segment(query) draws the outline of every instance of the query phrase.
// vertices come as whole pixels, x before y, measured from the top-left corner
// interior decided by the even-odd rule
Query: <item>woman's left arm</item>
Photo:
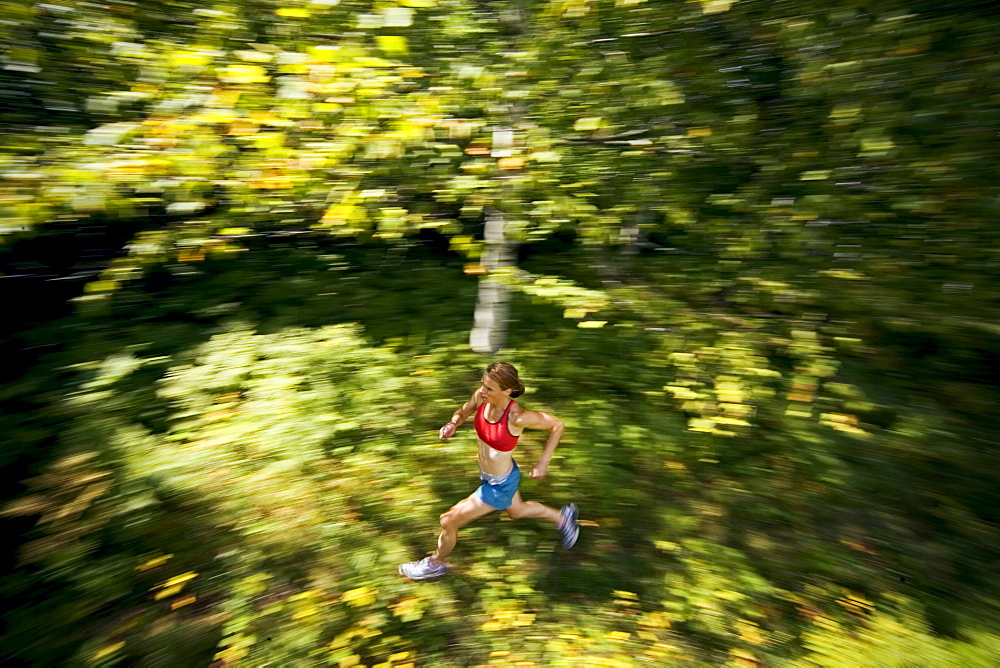
[[[531,472],[530,477],[534,479],[541,479],[547,475],[548,465],[554,452],[558,445],[563,432],[563,424],[561,420],[545,412],[524,410],[514,421],[514,425],[529,429],[549,430],[549,434],[542,454]]]

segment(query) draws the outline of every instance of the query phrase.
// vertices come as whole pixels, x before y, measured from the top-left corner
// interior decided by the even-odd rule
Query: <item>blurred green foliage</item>
[[[26,533],[0,593],[9,604],[3,657],[30,665],[743,665],[991,665],[1000,660],[993,567],[999,546],[996,436],[996,158],[997,21],[972,3],[858,2],[574,0],[510,3],[457,0],[199,3],[2,3],[4,134],[0,136],[0,202],[5,258],[17,265],[22,241],[69,228],[82,237],[101,224],[134,232],[77,299],[74,314],[19,334],[25,344],[53,351],[3,387],[4,466],[31,474],[4,506],[5,521]],[[463,530],[452,577],[421,586],[397,579],[395,565],[430,550],[439,514],[476,485],[468,433],[442,444],[434,432],[473,388],[485,360],[467,351],[485,211],[504,211],[507,235],[521,245],[519,265],[496,273],[515,290],[508,357],[530,384],[524,405],[553,411],[568,427],[549,479],[525,483],[525,497],[580,504],[585,524],[579,548],[566,554],[549,528],[490,517]]]

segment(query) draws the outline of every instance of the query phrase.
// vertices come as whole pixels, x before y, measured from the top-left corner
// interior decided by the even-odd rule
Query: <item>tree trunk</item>
[[[514,265],[514,243],[505,235],[506,215],[502,208],[490,208],[486,211],[484,236],[485,250],[482,263],[486,271],[479,282],[473,328],[470,333],[470,345],[473,351],[482,354],[495,354],[506,344],[508,329],[510,302],[510,288],[496,279],[496,270]],[[491,157],[498,159],[506,158],[515,154],[515,134],[523,114],[521,103],[514,102],[504,106],[503,118],[493,130],[491,145]],[[511,32],[509,39],[512,52],[519,50],[518,44],[524,37],[523,12],[519,0],[512,0],[498,18]],[[500,195],[500,207],[508,207],[515,196],[512,173],[497,177],[501,180]],[[509,61],[506,65],[507,71],[519,68]]]
[[[500,350],[506,343],[510,296],[508,287],[493,276],[497,269],[511,266],[513,258],[513,244],[506,239],[504,232],[505,217],[502,211],[495,209],[487,211],[484,234],[486,247],[483,262],[486,273],[480,280],[474,317],[474,324],[470,334],[470,346],[476,353],[493,354]]]

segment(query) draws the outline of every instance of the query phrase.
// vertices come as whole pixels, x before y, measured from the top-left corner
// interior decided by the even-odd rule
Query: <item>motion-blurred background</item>
[[[0,1],[0,417],[3,532],[1,661],[20,666],[612,666],[657,665],[989,666],[1000,664],[998,466],[1000,22],[993,3],[913,0],[519,0],[167,0]],[[395,566],[432,550],[439,514],[478,485],[471,429],[442,444],[435,432],[475,388],[483,368],[498,358],[517,364],[529,389],[521,404],[558,415],[568,426],[547,480],[524,482],[522,494],[555,505],[576,501],[585,525],[579,545],[566,553],[551,527],[494,514],[462,531],[449,578],[421,585],[399,579]],[[522,467],[541,452],[538,434],[522,445]]]

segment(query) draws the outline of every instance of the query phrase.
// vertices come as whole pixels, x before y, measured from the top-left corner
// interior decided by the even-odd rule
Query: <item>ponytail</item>
[[[511,389],[511,398],[516,398],[522,395],[525,391],[525,384],[520,380],[517,369],[511,364],[504,362],[497,362],[489,365],[485,373],[498,383],[501,389]]]

